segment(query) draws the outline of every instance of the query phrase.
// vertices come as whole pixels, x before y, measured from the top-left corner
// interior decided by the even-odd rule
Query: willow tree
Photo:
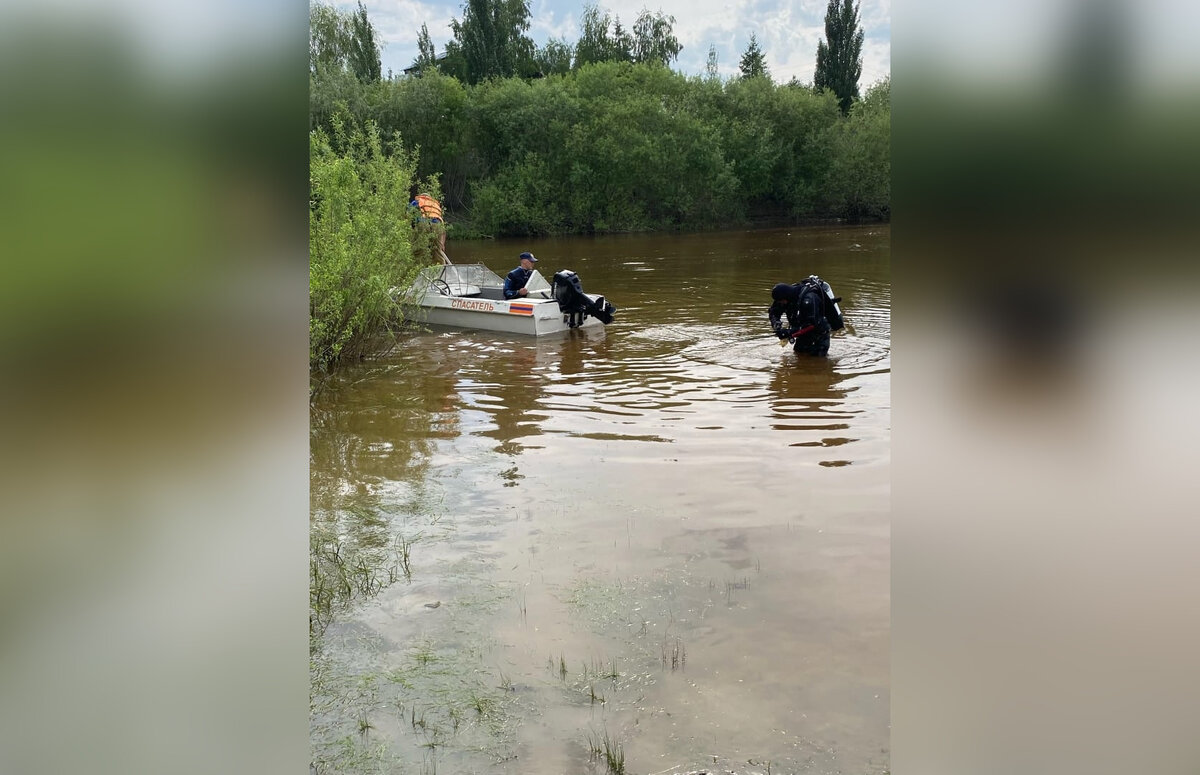
[[[585,5],[580,20],[580,35],[575,47],[574,70],[586,64],[610,61],[633,61],[633,40],[625,31],[618,16],[614,18],[611,12],[596,5],[590,3]]]
[[[676,60],[682,47],[678,40],[673,34],[674,16],[666,16],[661,11],[654,15],[643,9],[635,22],[633,29],[633,58],[635,62],[669,65],[672,60]]]
[[[539,70],[543,75],[558,74],[564,74],[570,71],[574,53],[574,46],[563,39],[549,39],[546,44],[535,51],[534,60]]]
[[[368,16],[365,8],[360,0],[356,11],[350,12],[319,2],[310,7],[310,47],[309,52],[310,74],[314,76],[332,75],[347,70],[363,83],[373,83],[381,80],[381,57],[375,29]]]
[[[814,89],[818,91],[825,89],[836,95],[842,114],[848,114],[852,103],[859,98],[859,82],[862,70],[862,51],[864,35],[859,23],[859,6],[852,4],[852,0],[829,0],[825,21],[825,40],[818,43],[814,81]]]

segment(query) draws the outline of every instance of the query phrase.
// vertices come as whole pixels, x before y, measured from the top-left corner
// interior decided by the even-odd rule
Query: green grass
[[[605,766],[609,775],[625,775],[625,757],[622,745],[611,737],[606,729],[602,736],[593,732],[588,733],[587,744],[590,760],[602,762]]]

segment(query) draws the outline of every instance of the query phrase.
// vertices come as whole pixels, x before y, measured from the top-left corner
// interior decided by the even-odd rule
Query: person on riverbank
[[[409,204],[418,211],[418,223],[429,224],[435,228],[444,223],[442,207],[438,201],[427,193],[418,193]],[[439,234],[439,244],[443,259],[445,261],[445,247],[446,233],[443,227]]]
[[[532,273],[534,265],[539,260],[528,252],[522,252],[519,257],[519,265],[508,274],[506,278],[503,292],[504,298],[508,300],[526,296],[528,292],[525,287]]]
[[[779,339],[792,341],[794,352],[817,356],[827,355],[830,342],[831,325],[825,314],[825,296],[818,281],[812,283],[811,279],[793,284],[778,283],[771,290],[773,302],[767,311],[772,328]],[[783,326],[783,318],[786,314],[787,326]]]

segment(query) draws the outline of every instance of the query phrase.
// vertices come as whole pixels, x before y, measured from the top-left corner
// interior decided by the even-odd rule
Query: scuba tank
[[[844,328],[844,318],[839,305],[841,298],[835,296],[829,284],[814,274],[807,279],[820,288],[824,296],[824,314],[830,325],[830,330],[835,331]]]

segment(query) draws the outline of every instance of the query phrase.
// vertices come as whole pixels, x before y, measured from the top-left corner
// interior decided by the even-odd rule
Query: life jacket
[[[420,210],[425,217],[431,219],[442,219],[443,213],[441,206],[437,200],[426,194],[419,194],[415,199]]]

